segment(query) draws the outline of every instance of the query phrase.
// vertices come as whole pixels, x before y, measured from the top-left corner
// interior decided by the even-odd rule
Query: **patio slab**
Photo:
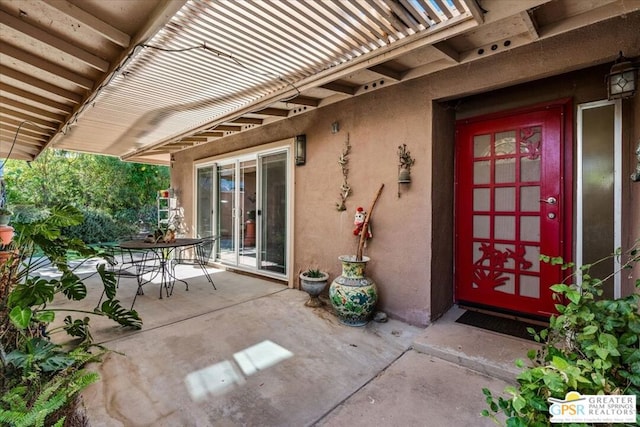
[[[91,426],[200,426],[253,425],[294,426],[311,425],[372,379],[406,351],[421,329],[395,321],[356,328],[341,325],[327,307],[314,309],[303,306],[308,295],[278,283],[229,272],[212,270],[216,291],[192,267],[181,267],[180,276],[191,273],[189,291],[178,285],[170,298],[158,299],[157,287],[149,288],[135,305],[145,323],[141,331],[129,331],[100,320],[94,324],[94,338],[112,350],[97,367],[103,380],[88,389],[83,396]],[[259,368],[255,373],[248,370],[237,354],[253,346],[268,342],[289,352],[290,356],[271,366],[256,364]],[[186,378],[208,370],[215,374],[206,376],[210,392],[191,394]],[[121,286],[118,295],[124,302],[136,288]]]
[[[141,331],[122,329],[103,319],[92,319],[94,339],[111,349],[101,364],[94,366],[103,378],[82,393],[90,426],[333,426],[494,425],[491,420],[480,418],[479,413],[485,406],[481,389],[485,386],[498,393],[508,384],[479,362],[470,368],[463,358],[479,359],[470,348],[478,344],[478,329],[450,323],[450,316],[424,330],[392,319],[385,323],[370,323],[364,327],[350,327],[340,324],[327,306],[313,309],[304,306],[307,295],[277,282],[215,269],[210,271],[218,289],[214,290],[196,268],[179,266],[179,277],[189,277],[189,291],[179,284],[170,298],[158,299],[158,287],[151,283],[135,305],[145,323]],[[118,297],[125,303],[133,298],[135,284],[120,286]],[[90,286],[87,308],[92,308],[100,297],[96,284]],[[500,347],[512,345],[508,337],[493,337],[493,345]],[[472,344],[465,347],[469,355],[460,357],[460,342]],[[487,365],[501,364],[488,355]],[[524,343],[516,342],[515,355]]]

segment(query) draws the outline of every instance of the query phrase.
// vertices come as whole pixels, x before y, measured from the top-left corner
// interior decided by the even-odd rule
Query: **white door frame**
[[[198,197],[197,190],[197,170],[206,167],[214,167],[213,208],[212,206],[214,225],[218,214],[218,208],[217,167],[234,163],[237,173],[240,162],[248,160],[256,160],[256,167],[258,168],[259,158],[267,155],[287,152],[287,171],[286,175],[287,187],[287,240],[285,244],[285,254],[286,270],[284,274],[276,273],[260,269],[258,264],[254,267],[249,267],[236,261],[232,266],[234,269],[247,271],[266,276],[289,280],[292,259],[291,248],[293,225],[292,217],[293,209],[292,167],[291,145],[282,145],[282,142],[266,147],[261,150],[245,150],[241,152],[231,153],[203,160],[194,164],[194,192],[193,221],[194,229],[197,229],[197,201]],[[258,245],[261,230],[258,225],[259,221],[256,221],[256,245]],[[262,178],[257,174],[256,188],[259,190]],[[239,221],[234,221],[234,227],[239,227]],[[239,236],[239,230],[235,229],[235,237]],[[260,255],[256,252],[256,261]],[[236,259],[238,251],[236,246]],[[237,192],[235,198],[239,197]],[[235,206],[238,206],[238,199]]]

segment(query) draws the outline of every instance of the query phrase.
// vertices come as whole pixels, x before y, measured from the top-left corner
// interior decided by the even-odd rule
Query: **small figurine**
[[[361,235],[362,230],[366,217],[366,213],[362,207],[358,207],[355,214],[354,221],[355,229],[354,227],[353,234],[356,236]],[[367,239],[372,238],[371,225],[369,224],[367,228]]]
[[[176,241],[176,232],[174,227],[173,226],[169,226],[165,234],[164,233],[163,241],[166,243],[171,243]]]

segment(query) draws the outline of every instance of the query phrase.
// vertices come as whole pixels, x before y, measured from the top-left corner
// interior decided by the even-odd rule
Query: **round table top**
[[[120,242],[119,245],[121,248],[128,249],[145,249],[168,248],[173,248],[183,246],[189,246],[198,244],[203,242],[203,239],[199,238],[179,238],[172,242],[168,242],[168,243],[161,241],[154,243],[146,242],[143,240],[133,240]]]

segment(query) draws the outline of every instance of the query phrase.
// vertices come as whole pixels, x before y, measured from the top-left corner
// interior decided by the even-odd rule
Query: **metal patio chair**
[[[106,266],[106,270],[111,272],[116,276],[117,280],[116,287],[119,288],[121,279],[135,279],[137,286],[135,295],[131,305],[132,310],[138,295],[144,295],[143,289],[143,285],[150,282],[159,271],[159,260],[156,254],[151,251],[134,250],[121,248],[118,246],[109,246],[104,248],[111,256]],[[103,291],[97,306],[99,308],[105,292]],[[149,273],[151,277],[144,278]]]
[[[175,266],[179,264],[188,264],[200,267],[204,275],[216,291],[217,289],[206,267],[212,253],[216,241],[218,237],[216,236],[211,236],[203,238],[202,242],[190,248],[184,248],[177,250],[172,261],[172,267],[175,272]],[[188,283],[185,289],[188,290]]]

